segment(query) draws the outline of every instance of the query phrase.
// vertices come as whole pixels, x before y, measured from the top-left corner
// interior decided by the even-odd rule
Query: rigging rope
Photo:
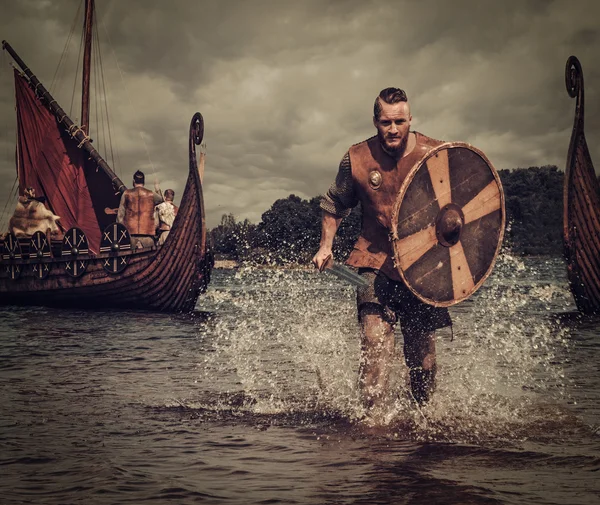
[[[102,24],[108,40],[110,48],[113,54],[123,85],[125,88],[129,102],[130,107],[133,109],[133,107],[130,94],[124,79],[124,75],[119,65],[110,36],[103,19]],[[138,129],[145,148],[146,154],[152,170],[152,175],[156,177],[156,171],[151,159],[148,147],[138,123],[135,119],[134,120],[135,124],[137,129]],[[134,118],[135,114],[131,117]]]
[[[7,212],[8,205],[15,200],[15,185],[17,194],[18,192],[18,171],[10,191],[5,195],[5,204],[1,215],[0,216],[0,233],[7,231],[10,218]],[[6,51],[2,51],[2,73],[4,76],[4,69],[13,68],[9,61]],[[11,157],[10,153],[9,142],[7,142],[5,151],[6,161],[6,167],[8,168],[11,164]],[[4,127],[4,131],[8,134],[10,130],[9,119],[8,115],[5,115]],[[18,134],[15,120],[15,138],[18,142]],[[10,81],[10,77],[12,77],[8,71],[6,82]],[[0,81],[4,81],[3,77]]]
[[[114,155],[112,137],[110,123],[110,119],[108,103],[108,95],[106,91],[106,80],[104,77],[104,67],[102,57],[102,53],[99,41],[97,26],[96,27],[96,34],[98,53],[100,73],[100,81],[102,85],[103,89],[103,93],[107,125],[108,136],[108,140],[113,166],[114,164]]]
[[[102,145],[101,149],[104,157],[108,160],[107,155],[107,151],[106,140],[107,136],[103,111],[101,100],[106,100],[106,97],[102,96],[100,82],[100,73],[98,69],[100,65],[98,55],[98,46],[99,42],[96,31],[93,32],[94,42],[92,45],[94,61],[93,67],[94,77],[94,95],[96,126],[97,130],[95,134],[98,138],[98,146]],[[114,171],[114,158],[110,163],[110,164]]]
[[[57,78],[62,65],[66,58],[71,39],[75,32],[75,30],[83,2],[83,0],[79,4],[79,5],[76,13],[64,47],[58,64],[57,66],[49,89],[51,94],[54,94],[54,85],[57,84],[57,86],[60,79],[61,78]]]
[[[78,80],[79,69],[81,58],[81,53],[83,48],[84,42],[84,37],[85,33],[83,29],[80,40],[79,51],[77,60],[77,64],[74,83],[69,112],[69,116],[73,117],[72,116],[73,105],[75,93],[76,88]]]
[[[98,143],[104,139],[104,135],[100,136],[99,120],[98,111],[98,93],[97,95],[98,85],[97,83],[98,79],[98,72],[96,71],[97,63],[97,58],[96,53],[95,44],[92,44],[93,50],[93,62],[91,71],[93,71],[93,76],[94,78],[92,82],[93,89],[90,98],[90,107],[92,99],[93,100],[95,112],[94,116],[96,125],[96,129],[94,134],[98,139]],[[91,126],[88,130],[88,134],[92,136]],[[90,124],[91,122],[91,113],[90,115]],[[105,152],[104,148],[102,152]]]
[[[9,203],[14,201],[18,194],[18,189],[19,189],[17,184],[18,180],[18,174],[14,179],[13,185],[6,199],[5,205],[2,214],[2,218],[0,222],[0,233],[4,233],[2,230],[8,231],[8,227],[10,220],[9,214],[7,212],[7,208]]]

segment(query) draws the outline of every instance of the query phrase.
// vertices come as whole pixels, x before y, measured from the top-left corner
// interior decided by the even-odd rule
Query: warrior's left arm
[[[125,193],[123,193],[121,197],[121,198],[117,214],[116,222],[118,223],[122,223],[124,219],[125,215]]]

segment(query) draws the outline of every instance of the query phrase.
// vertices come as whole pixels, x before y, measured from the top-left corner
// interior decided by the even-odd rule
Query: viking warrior
[[[171,188],[164,191],[164,201],[155,207],[155,220],[157,227],[158,240],[157,245],[163,245],[170,231],[178,211],[178,207],[174,205],[173,201],[174,197],[174,192]]]
[[[404,339],[404,356],[409,372],[412,395],[419,404],[426,402],[434,389],[436,369],[435,342],[435,330],[450,325],[451,321],[447,308],[428,305],[419,300],[404,284],[394,264],[394,255],[389,238],[393,205],[402,184],[410,170],[427,152],[442,143],[410,129],[412,118],[405,91],[395,88],[383,89],[375,101],[373,121],[377,135],[351,147],[341,160],[337,177],[320,204],[322,211],[322,229],[320,247],[312,261],[321,271],[332,256],[333,240],[342,219],[360,202],[362,206],[362,230],[346,264],[358,269],[358,274],[368,282],[357,290],[357,306],[361,332],[361,357],[359,382],[365,407],[370,410],[383,407],[394,353],[394,329],[399,323]]]
[[[155,206],[163,201],[163,197],[158,192],[154,192],[144,187],[145,181],[145,177],[144,173],[138,170],[133,177],[133,188],[124,191],[121,198],[116,221],[124,225],[130,233],[132,246],[134,248],[148,248],[153,246],[156,227],[154,212]]]

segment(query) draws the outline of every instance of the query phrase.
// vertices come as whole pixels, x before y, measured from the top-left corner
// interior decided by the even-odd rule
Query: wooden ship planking
[[[198,162],[196,147],[202,142],[204,131],[203,115],[196,113],[192,119],[189,132],[189,163],[187,180],[177,215],[165,243],[151,248],[132,250],[130,235],[123,225],[115,223],[116,215],[103,209],[117,207],[122,193],[127,189],[92,144],[85,126],[89,123],[89,96],[91,37],[94,12],[94,0],[86,0],[82,96],[82,127],[75,124],[6,41],[1,43],[20,68],[21,72],[14,71],[18,102],[20,96],[29,100],[26,110],[17,108],[19,137],[17,147],[19,189],[35,186],[37,196],[44,196],[48,208],[63,219],[59,206],[64,204],[58,200],[63,172],[74,167],[86,188],[87,216],[78,216],[74,210],[62,240],[51,240],[50,236],[38,231],[30,238],[19,238],[9,233],[1,243],[0,288],[0,304],[131,309],[171,312],[193,311],[199,295],[207,289],[214,261],[208,247],[202,187],[203,158]],[[32,114],[30,121],[36,124],[48,124],[49,132],[42,132],[41,138],[53,138],[55,142],[39,142],[32,132],[34,148],[49,150],[32,153],[32,145],[28,145],[26,114]],[[46,172],[32,175],[31,170],[43,170],[43,165],[31,168],[26,178],[27,155],[34,159],[60,160],[66,152],[68,158],[58,172],[52,172],[51,162],[45,168]],[[40,184],[56,178],[56,184]]]
[[[584,132],[584,85],[583,74],[580,62],[575,56],[571,56],[566,62],[566,85],[569,95],[576,100],[574,123],[568,153],[564,179],[563,208],[563,229],[564,251],[570,288],[579,312],[586,314],[600,314],[600,190],[598,181],[587,145]]]

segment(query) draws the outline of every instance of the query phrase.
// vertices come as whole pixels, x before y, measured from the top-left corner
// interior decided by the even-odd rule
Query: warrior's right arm
[[[322,222],[320,246],[312,261],[316,268],[322,271],[329,259],[332,258],[332,250],[334,238],[342,218],[334,215],[324,210],[322,212]]]
[[[339,165],[339,169],[334,183],[332,184],[327,193],[321,200],[320,206],[322,210],[322,223],[320,247],[312,261],[319,270],[323,269],[325,263],[332,254],[333,241],[342,219],[350,214],[352,208],[357,205],[358,200],[354,191],[349,154],[346,153]]]
[[[350,213],[352,208],[358,204],[358,200],[354,188],[350,158],[348,151],[341,160],[336,178],[334,182],[330,187],[326,195],[322,197],[320,204],[322,210],[341,218],[347,217]]]

